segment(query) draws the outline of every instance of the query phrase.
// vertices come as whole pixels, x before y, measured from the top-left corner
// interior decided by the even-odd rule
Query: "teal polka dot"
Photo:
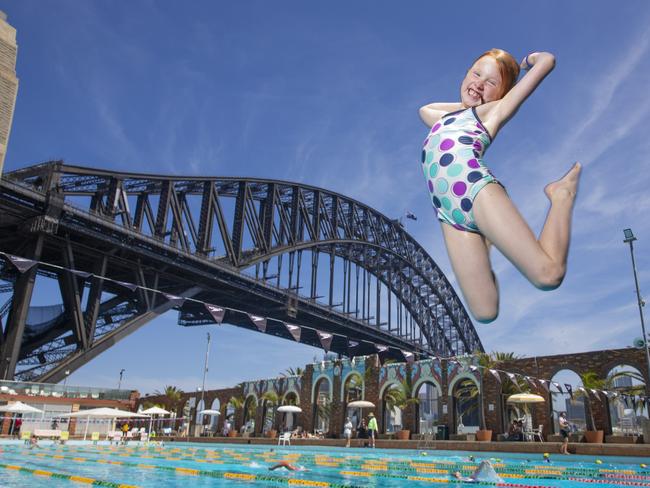
[[[438,164],[435,163],[431,165],[429,169],[429,176],[434,179],[438,172]]]
[[[452,212],[452,217],[454,221],[458,224],[463,224],[465,221],[465,217],[462,211],[458,209],[454,209]]]
[[[452,205],[451,201],[449,198],[445,197],[444,196],[441,200],[442,205],[446,210],[450,210]]]
[[[432,162],[434,154],[433,155],[433,151],[427,151],[425,161],[428,164]]]
[[[431,136],[427,145],[427,147],[437,147],[440,141],[440,136],[436,134],[432,136]]]
[[[446,193],[449,187],[449,185],[447,181],[443,178],[439,178],[436,182],[436,187],[438,192],[441,193]]]
[[[459,175],[463,170],[463,168],[462,164],[453,164],[447,168],[447,175],[450,177],[455,177]]]

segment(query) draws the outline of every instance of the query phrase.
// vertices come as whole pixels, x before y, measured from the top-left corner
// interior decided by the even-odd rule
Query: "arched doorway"
[[[382,396],[383,416],[383,429],[384,433],[393,433],[401,430],[403,425],[402,412],[400,408],[395,405],[400,402],[400,397],[403,393],[401,387],[394,383],[386,387]]]
[[[357,429],[360,424],[362,417],[362,413],[360,408],[351,407],[346,407],[350,402],[359,400],[363,400],[363,387],[364,389],[363,379],[360,374],[355,372],[347,376],[344,384],[343,393],[344,404],[346,408],[342,410],[344,411],[344,417],[342,425],[345,425],[345,418],[349,417],[352,423],[354,429]]]
[[[433,433],[440,417],[440,400],[440,392],[437,386],[430,382],[424,382],[418,387],[417,394],[418,401],[417,408],[418,413],[417,415],[418,421],[417,428],[419,434],[428,433]]]
[[[219,417],[219,415],[212,415],[210,421],[210,427],[209,425],[210,430],[213,435],[216,434]],[[221,412],[220,411],[220,400],[217,398],[215,398],[212,403],[210,408],[213,410]]]
[[[321,378],[316,385],[315,392],[315,398],[313,415],[314,423],[314,431],[324,435],[328,433],[329,429],[331,414],[331,406],[330,383],[327,378]]]
[[[290,412],[285,412],[280,419],[280,426],[281,430],[286,431],[290,431],[294,430],[297,422],[297,418],[298,414]],[[297,393],[292,391],[290,391],[285,394],[283,401],[283,405],[292,405],[299,406],[299,399]]]
[[[277,394],[273,391],[269,391],[262,396],[262,419],[261,433],[266,436],[270,431],[274,429],[274,422],[276,410],[278,402],[278,398]]]
[[[648,411],[645,402],[638,397],[645,396],[645,384],[644,377],[637,368],[623,363],[612,368],[607,375],[605,385],[606,390],[611,393],[608,396],[609,417],[613,435],[637,435],[641,433],[642,417],[648,420]]]
[[[251,433],[255,431],[255,415],[257,408],[257,400],[254,395],[249,395],[244,403],[244,407],[243,432],[247,432]]]
[[[192,435],[199,436],[203,434],[204,428],[204,424],[207,420],[207,416],[198,412],[205,410],[205,403],[202,398],[198,403],[196,410],[196,420],[194,430],[194,434]]]
[[[453,426],[457,434],[468,433],[473,433],[479,430],[480,416],[480,393],[479,388],[475,380],[471,378],[460,378],[454,385],[452,390],[453,408]]]
[[[550,386],[552,400],[551,405],[551,413],[553,421],[553,430],[555,434],[560,433],[558,417],[561,412],[566,412],[568,420],[571,426],[573,432],[583,432],[586,428],[586,419],[585,398],[568,392],[565,385],[570,385],[573,392],[578,391],[578,387],[582,386],[582,381],[577,373],[568,369],[564,369],[557,372],[553,377],[551,381],[560,385],[562,389],[562,394],[552,383]]]

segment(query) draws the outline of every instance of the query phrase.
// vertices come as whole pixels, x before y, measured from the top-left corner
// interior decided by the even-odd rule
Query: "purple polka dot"
[[[480,165],[476,159],[470,159],[467,164],[471,168],[476,169],[480,167]]]
[[[480,141],[479,142],[478,140],[474,142],[473,145],[474,148],[480,151],[483,147]]]
[[[428,187],[430,192],[433,192],[434,189],[433,184],[431,180],[428,180]]]
[[[464,231],[467,230],[463,227],[459,225],[454,223],[454,224],[451,225],[458,230]]]
[[[426,138],[423,143],[423,146],[426,146],[428,144],[429,140],[429,138]]]
[[[464,182],[460,181],[453,184],[452,190],[455,195],[460,196],[464,195],[467,189],[467,186]]]
[[[437,123],[432,127],[431,132],[432,133],[436,132],[441,126],[441,124],[439,123]]]
[[[450,149],[454,146],[454,141],[451,139],[446,139],[442,141],[440,145],[440,150],[444,151],[448,151]]]
[[[483,129],[482,125],[481,124],[477,122],[476,125],[476,127],[480,128],[478,129]]]

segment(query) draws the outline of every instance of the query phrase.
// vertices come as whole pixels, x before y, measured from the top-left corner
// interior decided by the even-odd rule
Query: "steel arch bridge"
[[[69,165],[57,160],[6,173],[0,181],[0,251],[40,262],[28,271],[19,274],[9,262],[0,260],[0,294],[8,296],[0,311],[3,328],[0,346],[0,378],[57,382],[135,330],[172,308],[179,309],[179,324],[187,326],[215,323],[204,307],[194,306],[189,300],[180,308],[154,290],[235,309],[227,312],[224,322],[256,330],[244,311],[269,318],[266,333],[290,339],[283,321],[307,326],[300,342],[321,347],[314,329],[335,334],[330,350],[348,355],[348,339],[362,343],[359,353],[375,352],[373,343],[422,354],[449,356],[484,350],[463,304],[435,262],[396,221],[359,202],[336,193],[297,183],[249,178],[169,176],[123,173]],[[36,277],[56,280],[63,304],[39,324],[33,317],[35,307],[30,307]],[[138,285],[137,290],[126,289],[110,279]]]

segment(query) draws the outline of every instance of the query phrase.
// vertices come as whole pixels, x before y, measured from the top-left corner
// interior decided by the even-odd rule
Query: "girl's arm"
[[[424,106],[419,109],[419,114],[421,119],[428,127],[432,127],[435,123],[439,121],[441,117],[447,113],[455,111],[464,108],[462,104],[457,102],[451,103],[444,102],[442,103],[432,103]]]
[[[491,124],[497,127],[497,131],[515,114],[521,105],[534,91],[542,81],[555,67],[555,56],[547,52],[535,52],[527,56],[521,63],[521,69],[530,69],[518,83],[500,100],[496,104],[494,109],[489,116]]]

